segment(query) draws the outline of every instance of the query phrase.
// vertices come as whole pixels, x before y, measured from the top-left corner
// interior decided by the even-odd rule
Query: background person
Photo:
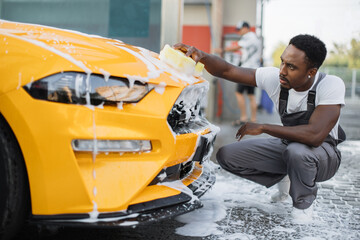
[[[229,46],[224,49],[224,51],[237,52],[235,51],[241,50],[242,54],[240,65],[246,68],[256,68],[260,67],[261,53],[261,43],[255,33],[251,31],[248,23],[244,21],[239,21],[236,26],[236,32],[242,37],[235,46]],[[243,124],[249,120],[252,122],[256,122],[256,116],[257,106],[255,94],[255,87],[238,83],[237,84],[236,92],[235,92],[238,105],[240,112],[240,119],[233,121],[232,125],[237,126]],[[244,92],[246,92],[250,103],[250,109],[251,115],[250,119],[248,118],[246,102]]]

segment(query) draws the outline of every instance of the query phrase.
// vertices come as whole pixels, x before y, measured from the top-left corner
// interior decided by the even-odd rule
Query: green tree
[[[343,44],[333,43],[333,49],[329,52],[328,56],[325,61],[324,65],[328,66],[339,67],[348,67],[349,63],[348,58],[348,50],[346,46],[346,44]]]
[[[349,67],[352,68],[360,68],[360,40],[352,39],[351,42],[351,48],[349,51]]]
[[[330,51],[328,56],[324,64],[326,66],[341,67],[356,68],[360,68],[360,40],[355,38],[351,39],[350,44],[344,44],[334,43],[333,45],[333,49]]]

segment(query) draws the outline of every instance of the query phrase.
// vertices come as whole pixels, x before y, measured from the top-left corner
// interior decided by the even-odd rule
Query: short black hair
[[[243,27],[248,28],[250,28],[250,26],[248,22],[244,22],[243,25]]]
[[[326,57],[327,52],[325,44],[320,40],[316,37],[311,35],[305,34],[301,34],[292,38],[289,43],[290,46],[290,44],[294,46],[300,50],[304,51],[308,62],[308,67],[310,68],[314,67],[319,69],[320,67],[323,63]]]
[[[246,28],[250,28],[250,26],[248,22],[244,21],[239,21],[236,25],[236,30],[239,30],[245,27]]]

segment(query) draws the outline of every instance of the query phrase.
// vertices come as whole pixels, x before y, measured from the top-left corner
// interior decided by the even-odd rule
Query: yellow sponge
[[[204,64],[200,62],[197,62],[197,63],[194,70],[194,76],[198,77],[201,76],[204,68]]]
[[[197,77],[202,75],[202,72],[204,68],[203,64],[199,62],[197,63],[191,58],[186,56],[182,51],[176,50],[168,45],[164,45],[166,46],[160,51],[160,57],[159,55],[160,60],[168,64],[173,67],[179,71],[186,73],[188,75],[193,75]]]

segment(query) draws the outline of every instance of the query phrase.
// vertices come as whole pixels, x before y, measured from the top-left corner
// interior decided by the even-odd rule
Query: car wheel
[[[13,238],[20,230],[24,223],[27,216],[29,216],[30,204],[28,181],[23,158],[20,148],[14,135],[10,127],[4,118],[0,114],[0,238],[1,240]]]

